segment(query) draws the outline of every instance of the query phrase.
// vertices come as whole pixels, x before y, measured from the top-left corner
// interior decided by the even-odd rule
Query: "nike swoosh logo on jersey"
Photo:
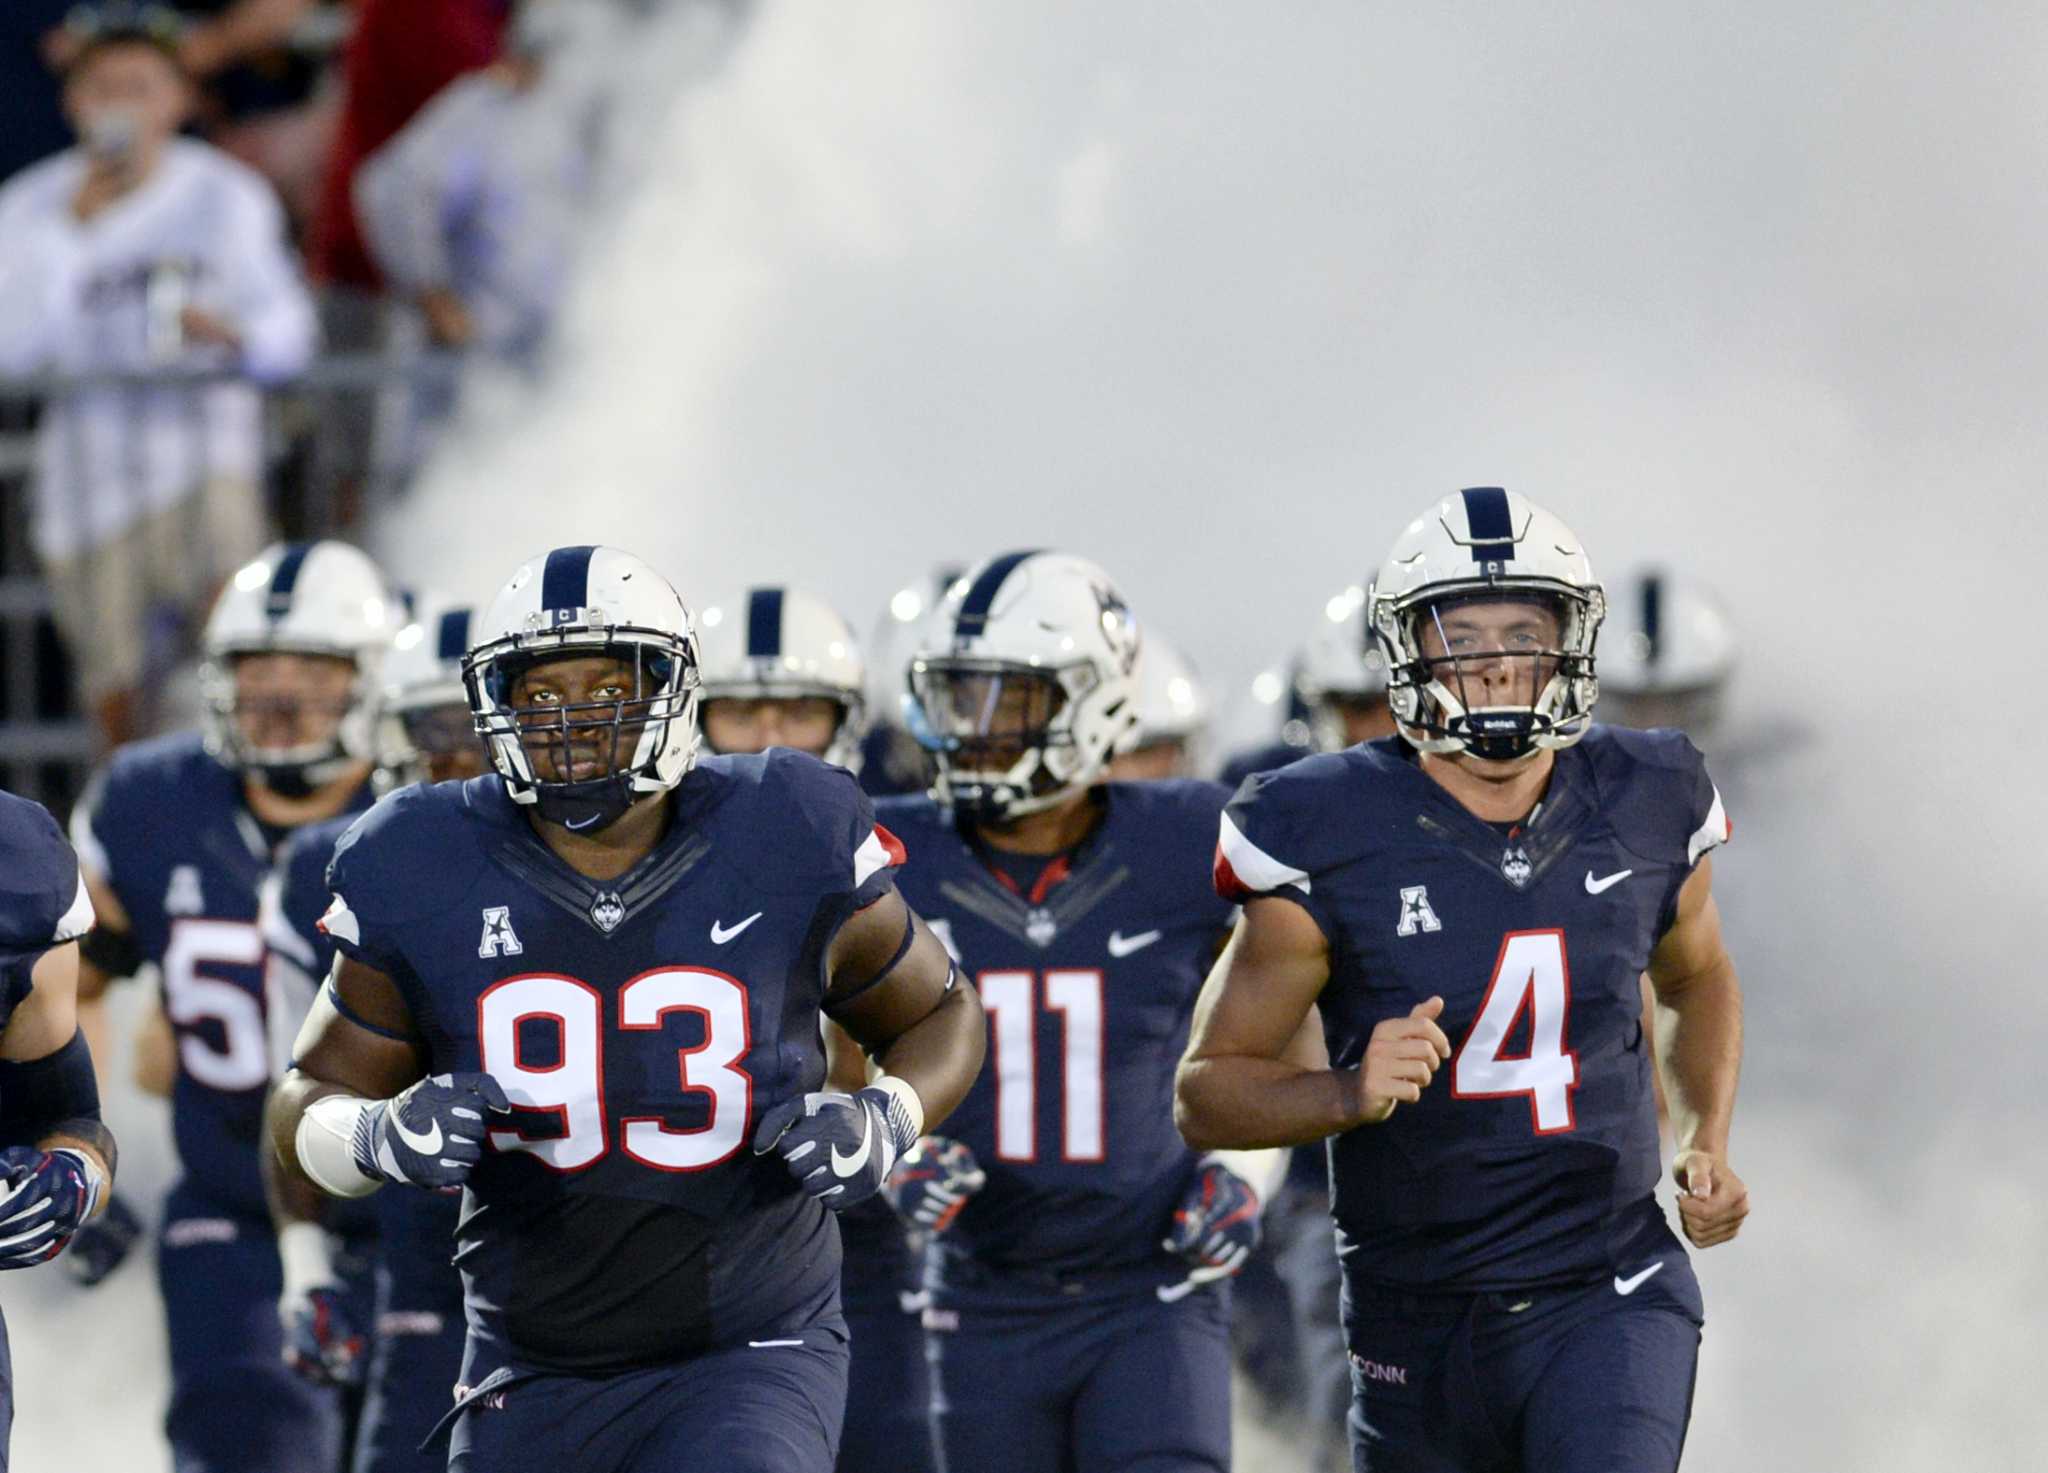
[[[831,1150],[831,1163],[835,1174],[841,1178],[853,1177],[864,1168],[870,1158],[872,1143],[872,1116],[864,1104],[857,1107],[863,1120],[863,1137],[858,1151],[851,1156],[843,1156],[835,1144]]]
[[[1125,938],[1119,931],[1113,931],[1106,944],[1111,958],[1123,958],[1154,943],[1162,937],[1162,931],[1156,929]]]
[[[1619,883],[1632,875],[1633,869],[1626,869],[1596,880],[1590,869],[1586,873],[1584,884],[1586,892],[1590,895],[1597,895]]]
[[[744,931],[761,917],[762,913],[757,911],[740,922],[728,928],[714,920],[710,933],[712,942],[717,945],[724,945]]]
[[[1647,1268],[1626,1279],[1618,1275],[1614,1279],[1614,1288],[1619,1295],[1628,1296],[1665,1266],[1665,1260],[1659,1260]]]
[[[401,1142],[424,1157],[436,1157],[440,1151],[443,1143],[443,1134],[438,1120],[434,1121],[427,1132],[421,1133],[410,1130],[395,1111],[392,1115],[392,1122]]]
[[[595,825],[602,815],[593,815],[580,822],[569,820],[565,821],[565,826],[572,831],[581,831]]]

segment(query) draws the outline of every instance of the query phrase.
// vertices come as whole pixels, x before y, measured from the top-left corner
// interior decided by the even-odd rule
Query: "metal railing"
[[[63,816],[99,754],[99,735],[78,701],[69,660],[52,619],[50,589],[31,549],[40,435],[53,407],[114,389],[143,394],[169,389],[199,391],[227,377],[176,371],[152,374],[0,379],[0,788],[41,801]],[[454,354],[405,350],[324,356],[291,381],[256,386],[261,397],[260,476],[270,530],[287,537],[352,536],[406,491],[417,468],[421,405],[451,401],[460,362]],[[138,439],[134,455],[111,458],[141,465],[149,451],[138,442],[150,429],[146,415],[108,417],[102,404],[101,423]],[[77,487],[80,496],[120,491],[101,479]],[[205,611],[189,610],[189,624],[195,630]]]

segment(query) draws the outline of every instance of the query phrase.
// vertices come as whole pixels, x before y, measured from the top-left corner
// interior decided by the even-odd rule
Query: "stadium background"
[[[1295,643],[1330,591],[1364,576],[1404,519],[1457,485],[1504,482],[1560,512],[1607,571],[1654,559],[1715,587],[1735,613],[1745,648],[1724,745],[1735,834],[1719,887],[1749,1000],[1748,1062],[1732,1153],[1757,1202],[1740,1244],[1698,1259],[1710,1309],[1688,1470],[2023,1468],[2038,1456],[2048,1202],[2040,1174],[2042,831],[2044,432],[2048,16],[2025,4],[1307,6],[1196,15],[1168,6],[904,4],[766,4],[727,23],[672,4],[615,64],[625,118],[573,292],[539,380],[477,374],[457,425],[413,486],[353,530],[402,580],[482,597],[520,556],[559,541],[618,541],[666,569],[688,596],[769,578],[818,588],[867,628],[890,593],[933,567],[1019,543],[1071,546],[1110,567],[1141,616],[1185,647],[1227,700]],[[152,1284],[140,1259],[91,1296],[46,1273],[0,1283],[15,1348],[18,1468],[158,1467],[163,1348]],[[143,1101],[119,1100],[126,1182],[146,1200],[167,1174],[168,1137]]]

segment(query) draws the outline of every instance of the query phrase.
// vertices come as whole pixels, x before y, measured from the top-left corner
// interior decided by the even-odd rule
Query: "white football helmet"
[[[422,746],[437,746],[456,737],[457,732],[427,732],[424,725],[437,722],[437,712],[460,711],[460,738],[466,742],[474,739],[461,666],[476,623],[476,609],[429,592],[413,599],[410,619],[395,635],[385,662],[379,724],[379,765],[404,782],[422,780]]]
[[[1369,626],[1367,589],[1352,584],[1331,597],[1325,604],[1297,658],[1293,677],[1295,690],[1305,711],[1316,750],[1335,751],[1351,745],[1340,706],[1384,697],[1388,687],[1386,656]]]
[[[258,778],[273,791],[299,796],[336,778],[352,764],[375,757],[375,717],[381,663],[397,623],[397,604],[382,574],[365,554],[344,542],[325,541],[272,545],[232,575],[216,600],[204,629],[199,676],[208,749],[223,762]],[[257,748],[248,743],[237,715],[236,658],[267,652],[337,657],[352,662],[356,672],[339,723],[330,739],[284,748]]]
[[[1516,493],[1490,487],[1466,489],[1440,502],[1405,528],[1376,575],[1368,596],[1370,620],[1388,660],[1390,706],[1403,737],[1420,750],[1510,761],[1569,745],[1585,734],[1598,693],[1592,653],[1607,603],[1579,541],[1561,521]],[[1456,651],[1432,660],[1424,655],[1423,629],[1433,625],[1442,638],[1442,615],[1458,604],[1537,601],[1554,611],[1561,631],[1557,648]],[[1528,660],[1539,684],[1532,704],[1473,705],[1467,666],[1490,668],[1502,661]]]
[[[1138,722],[1122,742],[1121,751],[1134,751],[1171,741],[1191,748],[1205,735],[1213,715],[1213,704],[1208,689],[1190,660],[1176,647],[1154,632],[1146,635],[1139,673]]]
[[[704,705],[721,699],[778,700],[820,697],[836,702],[842,714],[832,741],[822,759],[857,771],[865,726],[865,669],[856,639],[848,623],[824,600],[794,587],[754,587],[740,597],[704,605],[698,619]]]
[[[461,666],[471,714],[513,801],[536,806],[541,818],[587,834],[620,818],[640,795],[668,791],[681,781],[696,758],[700,661],[693,619],[672,585],[640,559],[614,548],[588,545],[557,548],[522,564],[488,606]],[[552,658],[606,655],[631,662],[635,673],[635,695],[621,700],[518,707],[511,700],[519,674]],[[563,753],[578,739],[602,732],[611,737],[610,772],[581,781],[544,781],[537,776],[532,752],[552,745]]]
[[[1698,585],[1655,568],[1636,569],[1617,584],[1598,653],[1603,719],[1631,727],[1674,726],[1700,741],[1713,729],[1737,662],[1737,642],[1733,626],[1719,601]]]
[[[994,823],[1044,809],[1095,780],[1138,721],[1140,628],[1104,570],[1090,561],[1057,552],[1031,551],[992,557],[950,587],[926,630],[927,647],[912,658],[904,715],[911,731],[934,755],[938,770],[933,795],[968,817]]]

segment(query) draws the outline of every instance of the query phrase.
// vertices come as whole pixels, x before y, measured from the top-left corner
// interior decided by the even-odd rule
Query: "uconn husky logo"
[[[490,959],[503,955],[520,955],[524,948],[509,922],[509,907],[489,907],[482,911],[483,928],[478,951],[479,958]]]

